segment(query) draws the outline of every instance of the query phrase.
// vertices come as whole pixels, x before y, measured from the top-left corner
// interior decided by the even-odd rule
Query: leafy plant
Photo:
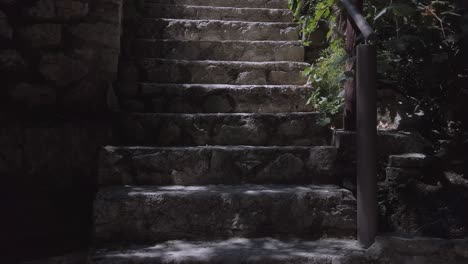
[[[303,72],[310,80],[313,86],[316,88],[308,101],[308,104],[313,104],[315,108],[328,116],[321,121],[322,125],[327,125],[331,123],[332,118],[341,113],[343,105],[343,94],[341,91],[343,82],[346,78],[344,72],[344,63],[347,57],[343,47],[343,39],[337,36],[339,32],[339,12],[341,12],[337,5],[337,0],[289,0],[289,6],[293,11],[298,22],[303,24],[302,32],[303,36],[303,44],[307,46],[311,44],[308,36],[321,27],[326,27],[328,31],[326,38],[329,44],[325,49],[321,51],[321,55],[311,66]]]
[[[376,33],[375,43],[378,49],[379,87],[396,90],[414,102],[414,112],[424,112],[427,127],[435,128],[440,134],[447,132],[447,115],[456,96],[466,89],[460,80],[467,77],[468,70],[464,68],[464,62],[461,56],[463,49],[463,30],[468,32],[467,23],[463,24],[461,13],[454,0],[447,1],[435,0],[365,0],[364,13]],[[289,0],[290,6],[297,21],[304,24],[303,31],[305,41],[308,35],[324,26],[328,27],[327,41],[329,46],[321,52],[321,56],[306,72],[316,89],[310,100],[319,110],[331,116],[336,115],[340,112],[343,101],[341,90],[343,80],[352,76],[345,76],[343,65],[347,58],[343,48],[343,9],[338,0]],[[434,130],[423,128],[422,132]],[[306,40],[304,44],[309,44]]]
[[[448,136],[450,132],[449,124],[451,123],[450,108],[454,101],[450,97],[454,94],[458,93],[464,88],[460,84],[460,77],[463,72],[463,63],[460,55],[462,50],[461,19],[461,13],[453,1],[420,0],[402,1],[393,0],[386,3],[374,0],[367,3],[366,10],[372,18],[373,26],[377,32],[378,38],[380,83],[385,84],[405,95],[408,99],[414,102],[413,114],[417,112],[423,112],[425,124],[420,130],[428,136],[434,136],[433,130],[437,131],[437,136],[444,134]]]
[[[330,38],[333,32],[337,16],[336,17],[336,12],[339,11],[336,4],[337,0],[289,0],[289,7],[293,12],[296,19],[299,23],[303,24],[302,32],[305,36],[304,39],[307,39],[307,36],[318,29],[321,26],[325,26],[330,28],[328,36]],[[306,40],[304,43],[306,45],[311,44]]]
[[[315,109],[317,109],[326,114],[329,118],[322,120],[323,125],[330,123],[332,118],[340,114],[342,111],[344,99],[344,94],[342,90],[343,84],[346,79],[343,62],[346,60],[347,56],[342,46],[342,42],[334,42],[335,45],[331,45],[322,51],[322,56],[309,68],[304,73],[309,76],[312,85],[316,88],[308,101],[309,104],[313,104]]]

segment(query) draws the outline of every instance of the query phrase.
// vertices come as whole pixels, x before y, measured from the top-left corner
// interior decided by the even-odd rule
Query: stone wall
[[[468,204],[464,201],[468,200],[468,180],[464,179],[462,175],[453,171],[444,171],[442,158],[436,156],[427,156],[423,154],[411,153],[400,155],[391,155],[386,170],[386,178],[379,183],[379,199],[381,231],[394,232],[410,237],[419,236],[446,238],[452,239],[468,237]]]
[[[0,170],[4,198],[0,204],[4,208],[2,238],[6,248],[8,263],[12,263],[16,260],[41,257],[59,254],[87,245],[90,233],[92,203],[95,187],[98,148],[109,141],[107,108],[109,91],[116,76],[120,50],[122,0],[0,0]]]
[[[121,0],[101,0],[97,1],[79,0],[30,0],[26,1],[6,0],[0,0],[0,72],[2,79],[1,110],[12,112],[32,110],[36,111],[69,112],[83,112],[102,111],[106,106],[106,91],[109,86],[109,81],[115,75],[120,47],[120,26]]]

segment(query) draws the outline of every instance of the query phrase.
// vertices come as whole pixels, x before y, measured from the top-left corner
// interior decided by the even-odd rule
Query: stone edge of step
[[[179,261],[196,259],[201,262],[209,263],[212,258],[218,261],[225,259],[231,261],[234,259],[255,261],[256,259],[262,264],[264,260],[273,259],[305,259],[309,260],[316,259],[321,259],[326,260],[342,258],[363,258],[366,251],[360,246],[356,240],[346,239],[338,239],[302,240],[297,239],[293,240],[280,240],[272,238],[232,238],[225,240],[201,241],[183,241],[179,240],[169,241],[149,246],[130,246],[126,248],[115,248],[95,250],[91,260],[97,262],[108,259],[131,259],[132,257],[141,258],[154,259],[167,258]],[[198,255],[192,255],[197,252],[201,254]],[[207,255],[202,253],[213,252]]]
[[[147,94],[158,93],[160,89],[181,89],[185,90],[196,89],[200,89],[208,91],[211,90],[223,90],[227,89],[236,91],[247,90],[256,90],[254,89],[263,90],[270,90],[279,89],[295,91],[298,90],[308,90],[313,91],[314,87],[310,85],[244,85],[222,84],[186,84],[160,83],[142,82],[138,84],[142,89],[142,94]]]
[[[186,23],[201,24],[206,23],[229,24],[227,25],[233,24],[237,24],[254,26],[258,25],[273,26],[284,26],[285,28],[294,27],[299,27],[300,25],[294,22],[267,22],[245,21],[237,21],[223,20],[199,19],[201,20],[193,19],[185,19],[163,18],[150,18],[145,17],[141,18],[126,18],[124,22],[135,22],[137,21],[141,23],[152,23],[165,22],[169,24],[182,23]]]
[[[216,2],[218,3],[213,3],[213,1],[195,1],[196,5],[205,6],[209,4],[211,6],[217,6],[238,7],[252,7],[252,3],[254,3],[253,7],[257,7],[259,6],[254,4],[259,1],[246,1],[245,0],[244,5],[238,5],[239,1],[227,1],[224,0],[220,1]],[[283,8],[283,9],[288,7],[287,1],[283,0],[277,1],[273,1],[270,0],[266,1],[262,1],[261,5],[268,5],[271,7]],[[168,1],[166,0],[146,0],[143,2],[148,3],[159,3],[162,1]],[[225,3],[229,3],[229,5],[219,5],[219,2]],[[190,3],[190,1],[185,0],[184,3]],[[181,2],[180,0],[177,2]]]
[[[224,6],[215,6],[203,5],[181,4],[165,4],[154,2],[146,2],[144,7],[151,6],[163,6],[182,7],[187,8],[204,9],[225,10],[239,9],[254,10],[276,11],[281,12],[287,12],[292,13],[292,11],[288,9],[284,8],[277,8],[255,7],[246,7]]]
[[[276,117],[280,118],[285,117],[318,117],[322,115],[321,113],[317,112],[282,112],[278,113],[123,113],[119,116],[132,116],[139,117],[137,116],[145,117],[150,116],[159,117],[157,116],[166,117],[186,117],[190,118],[201,117],[201,118],[206,117],[248,117],[253,118],[272,117]]]
[[[265,67],[272,66],[280,66],[278,67],[287,66],[293,66],[300,67],[304,68],[310,66],[310,64],[306,62],[290,61],[265,61],[261,62],[253,61],[228,61],[206,60],[186,60],[170,59],[150,58],[139,58],[134,60],[141,62],[145,62],[162,63],[177,65],[175,64],[184,65],[211,66],[211,65],[218,66],[234,66],[232,65],[239,66],[261,66]]]
[[[248,150],[268,150],[272,151],[277,150],[297,150],[308,151],[316,149],[338,149],[333,146],[263,146],[241,145],[219,145],[197,146],[125,146],[111,145],[107,145],[100,148],[104,151],[112,152],[117,151],[150,151],[149,154],[155,151],[166,150],[198,150],[202,149],[211,150],[229,150],[233,151]]]
[[[189,194],[205,194],[208,192],[211,194],[215,193],[218,194],[230,193],[235,194],[246,194],[246,195],[258,193],[286,193],[309,192],[344,194],[355,200],[352,192],[336,185],[314,184],[295,185],[281,184],[252,184],[230,185],[219,185],[211,185],[187,186],[179,185],[157,186],[150,185],[140,186],[112,186],[102,187],[99,192],[104,193],[116,193],[125,192],[131,194],[140,195],[169,194]]]
[[[187,43],[211,43],[234,44],[256,44],[277,45],[285,45],[298,46],[303,47],[302,42],[298,40],[297,41],[291,40],[235,40],[190,40],[170,39],[166,39],[146,38],[136,38],[135,41],[142,42],[146,42],[155,43],[159,42],[168,43],[174,42]]]

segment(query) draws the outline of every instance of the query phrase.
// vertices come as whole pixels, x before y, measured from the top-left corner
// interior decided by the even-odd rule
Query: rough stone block
[[[52,105],[56,103],[56,94],[55,90],[49,87],[45,86],[28,84],[29,83],[20,83],[14,88],[9,92],[11,98],[14,102],[27,107],[27,108],[31,108],[41,106],[48,106]]]
[[[96,111],[104,109],[106,105],[106,90],[109,84],[105,82],[98,82],[95,80],[89,80],[86,78],[78,83],[70,87],[68,87],[61,97],[59,103],[62,109],[68,112],[73,112],[80,113]]]
[[[101,75],[106,76],[107,80],[112,81],[117,79],[118,68],[120,55],[118,49],[113,49],[105,48],[103,49],[99,49],[96,55],[96,59],[97,63],[93,65],[94,70]]]
[[[429,161],[426,155],[425,154],[417,153],[406,153],[408,154],[394,155],[390,155],[389,159],[389,163],[388,166],[390,167],[405,168],[424,168],[426,164],[427,165]]]
[[[126,98],[122,98],[122,100],[128,100],[128,98],[125,97],[128,97],[134,97],[138,95],[139,91],[139,86],[138,84],[119,82],[118,81],[116,85],[117,89],[117,90],[120,96]],[[144,107],[139,110],[136,109],[136,108],[131,111],[135,112],[143,112],[145,111],[145,108]],[[143,104],[144,104],[143,100],[139,102]]]
[[[235,84],[240,85],[254,84],[259,85],[266,85],[267,83],[267,79],[265,75],[264,71],[258,70],[251,70],[253,71],[240,72],[238,75],[236,81],[235,79]]]
[[[28,45],[33,47],[56,46],[61,44],[62,38],[62,26],[59,24],[38,24],[23,28],[19,31],[19,35],[22,40]]]
[[[46,19],[55,18],[56,14],[55,10],[55,1],[53,0],[39,0],[34,3],[36,4],[28,9],[27,9],[26,13],[31,17],[39,19]]]
[[[399,183],[406,183],[411,179],[415,180],[419,180],[423,177],[424,173],[419,169],[411,168],[403,168],[387,167],[386,170],[386,180],[389,181]]]
[[[119,29],[121,28],[122,16],[123,11],[122,8],[124,2],[129,3],[134,2],[138,4],[143,0],[128,1],[118,0],[100,0],[93,2],[93,7],[90,11],[89,17],[94,21],[101,22],[114,25],[115,27]]]
[[[157,4],[147,3],[142,10],[146,17],[161,18],[186,19],[213,20],[240,21],[269,22],[289,22],[293,21],[293,16],[291,11],[287,9],[248,8],[219,7],[209,6],[189,6],[179,5]]]
[[[273,236],[319,237],[324,235],[353,236],[356,230],[356,202],[351,192],[331,186],[307,186],[255,185],[233,186],[217,185],[219,186],[194,186],[186,187],[178,186],[156,187],[113,187],[103,188],[98,192],[94,206],[95,236],[98,241],[127,242],[152,242],[182,239],[198,239],[202,237],[212,239],[221,239],[236,236],[256,237]]]
[[[84,78],[88,73],[88,67],[83,63],[70,57],[69,57],[62,53],[48,53],[44,54],[40,62],[39,69],[41,74],[48,80],[59,86],[64,86],[80,80]]]
[[[144,112],[145,108],[145,103],[135,99],[124,99],[121,104],[123,109],[124,109],[131,112]]]
[[[336,155],[336,149],[329,147],[267,147],[233,146],[226,147],[216,146],[208,147],[146,147],[105,147],[101,152],[99,180],[101,185],[117,185],[121,184],[142,185],[168,185],[172,184],[183,185],[266,183],[324,183],[331,184],[336,182],[334,175],[334,163]],[[167,127],[168,135],[180,133],[177,127]],[[142,127],[135,127],[136,131]]]
[[[171,0],[171,4],[180,5],[184,5],[207,6],[213,6],[236,7],[244,7],[257,8],[288,9],[288,0],[245,0],[241,1],[237,0]],[[152,3],[163,4],[167,4],[167,0],[150,0],[146,2]]]
[[[231,112],[244,113],[252,112],[259,113],[309,112],[313,110],[313,106],[306,104],[313,90],[311,86],[276,85],[278,86],[270,85],[265,86],[259,85],[219,85],[183,84],[159,84],[145,83],[141,85],[142,94],[146,97],[154,98],[154,102],[152,111],[156,112],[179,113],[227,113]]]
[[[452,240],[423,237],[415,237],[409,238],[385,236],[378,236],[376,242],[366,253],[368,257],[369,261],[378,261],[378,263],[389,264],[405,263],[420,264],[442,264],[446,263],[455,264],[462,264],[468,262],[468,257],[466,254],[466,250],[468,247],[468,241],[465,239],[456,239]]]
[[[37,0],[33,6],[27,9],[25,13],[30,17],[35,19],[42,20],[62,20],[82,18],[88,14],[89,10],[89,6],[87,1],[79,0]]]
[[[427,141],[419,135],[415,133],[384,131],[380,130],[377,139],[378,153],[379,157],[385,159],[385,163],[389,155],[409,153],[422,153],[429,145]],[[356,140],[355,132],[339,130],[335,130],[333,136],[333,143],[339,150],[340,156],[348,160],[355,160]]]
[[[297,41],[299,36],[299,28],[297,24],[293,23],[279,23],[257,22],[226,21],[214,20],[197,20],[175,19],[139,19],[134,21],[126,21],[124,30],[139,38],[160,39],[187,40],[200,40],[211,41],[234,40],[248,40],[253,41],[258,40]]]
[[[244,114],[240,113],[226,114],[123,114],[116,117],[116,123],[115,133],[121,143],[164,146],[179,145],[272,145],[278,146],[283,145],[313,146],[327,144],[330,132],[328,128],[320,125],[318,121],[322,114],[312,112],[310,113]],[[170,128],[177,129],[177,134],[169,132]],[[137,126],[140,130],[134,130]]]
[[[7,50],[0,50],[0,74],[6,78],[19,77],[27,72],[29,64],[19,52],[15,50],[9,49]]]
[[[120,37],[121,31],[119,25],[109,23],[100,22],[96,23],[82,23],[68,27],[68,31],[72,34],[71,35],[83,41],[94,43],[117,50],[121,49],[120,48]]]
[[[58,17],[69,19],[72,18],[81,18],[87,16],[89,12],[89,5],[87,0],[57,0],[55,1],[56,7],[56,13]]]
[[[136,39],[132,45],[126,45],[130,48],[126,52],[127,57],[143,57],[169,59],[190,60],[212,60],[237,61],[304,61],[304,49],[301,43],[296,41],[185,41],[163,40],[158,40]]]
[[[293,74],[289,71],[281,70],[283,69],[278,68],[278,70],[270,71],[267,78],[269,83],[276,84],[286,84],[288,83],[293,84],[297,84],[298,80],[302,81],[302,84],[305,84],[307,82],[307,78],[304,76],[302,72],[299,72],[299,74]]]
[[[91,73],[101,79],[106,79],[110,81],[114,81],[117,77],[118,68],[119,60],[119,51],[115,49],[105,48],[104,46],[100,46],[95,43],[86,43],[88,44],[78,47],[74,47],[72,57],[77,60],[81,61],[89,67]]]
[[[196,61],[174,60],[152,59],[141,59],[138,62],[142,76],[147,76],[147,81],[159,83],[178,83],[201,84],[219,84],[262,85],[302,85],[306,84],[306,80],[302,73],[309,64],[298,62],[263,62],[211,61]],[[284,78],[276,78],[278,72],[284,73]]]
[[[13,30],[10,24],[9,23],[8,18],[4,12],[0,11],[0,38],[9,39],[11,39],[13,34]]]
[[[132,63],[119,63],[118,80],[117,85],[118,91],[121,96],[128,96],[133,97],[138,95],[139,91],[139,83],[140,77],[138,68]]]
[[[18,2],[18,0],[0,0],[1,5],[2,4],[9,5],[14,4]]]

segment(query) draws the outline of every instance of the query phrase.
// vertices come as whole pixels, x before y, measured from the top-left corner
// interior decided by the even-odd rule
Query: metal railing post
[[[377,206],[377,124],[376,89],[376,78],[377,74],[376,70],[377,62],[375,46],[365,44],[357,46],[357,72],[356,76],[357,124],[357,205],[358,214],[357,216],[358,228],[358,241],[365,247],[371,246],[374,242],[378,227],[377,222],[378,215]]]

